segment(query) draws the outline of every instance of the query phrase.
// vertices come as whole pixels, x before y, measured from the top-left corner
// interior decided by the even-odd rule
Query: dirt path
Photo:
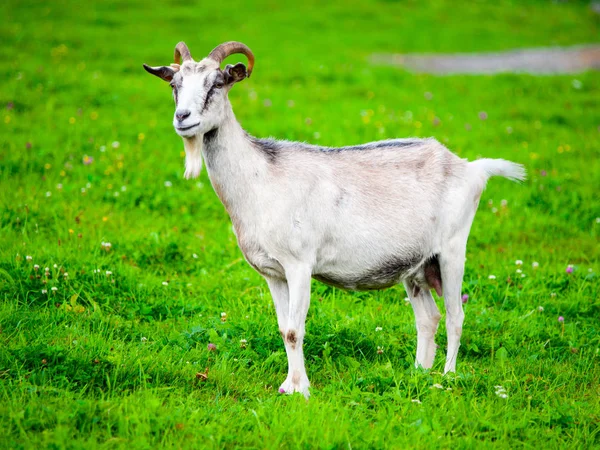
[[[489,74],[505,72],[540,74],[556,74],[575,73],[590,70],[600,70],[600,45],[587,45],[584,46],[524,49],[494,53],[423,54],[372,54],[371,59],[372,64],[399,66],[404,67],[413,72],[439,74]]]

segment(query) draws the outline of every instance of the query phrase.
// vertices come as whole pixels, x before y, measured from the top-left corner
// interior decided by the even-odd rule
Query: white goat
[[[288,375],[279,392],[309,394],[309,382],[304,365],[303,346],[305,322],[310,301],[311,277],[331,285],[354,290],[380,289],[403,283],[411,302],[416,319],[417,337],[416,365],[431,369],[436,349],[434,338],[441,316],[430,290],[444,297],[448,342],[445,372],[455,371],[464,315],[462,308],[461,293],[467,239],[480,197],[489,177],[497,175],[516,180],[525,179],[525,169],[520,165],[500,159],[482,159],[471,162],[459,158],[434,139],[401,139],[381,141],[352,147],[328,148],[293,142],[258,139],[247,134],[236,120],[228,98],[229,88],[251,74],[255,57],[244,43],[230,42],[220,45],[198,63],[193,60],[186,45],[182,41],[175,48],[175,64],[159,67],[143,66],[148,72],[170,82],[177,109],[172,124],[183,139],[186,152],[186,178],[199,176],[204,158],[212,185],[230,215],[240,248],[248,262],[266,279],[273,298],[280,330],[288,357]],[[240,63],[219,69],[223,60],[233,53],[243,53],[248,59],[248,69]]]

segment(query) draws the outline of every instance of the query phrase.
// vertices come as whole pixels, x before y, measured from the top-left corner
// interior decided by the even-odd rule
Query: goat
[[[288,375],[278,391],[290,394],[298,391],[308,398],[310,385],[305,368],[303,349],[312,278],[337,287],[354,290],[381,289],[403,283],[415,314],[417,334],[416,367],[432,368],[436,349],[434,339],[441,316],[430,291],[444,298],[448,342],[445,373],[455,371],[464,317],[461,294],[467,239],[482,192],[490,176],[500,176],[519,181],[525,179],[525,169],[519,164],[499,159],[482,159],[471,162],[461,159],[434,139],[394,139],[348,147],[334,148],[252,137],[244,131],[234,116],[227,94],[234,84],[251,76],[255,58],[247,46],[236,41],[219,45],[205,58],[198,62],[193,60],[185,43],[181,42],[175,48],[175,63],[168,66],[151,67],[144,64],[146,71],[170,83],[176,105],[173,126],[183,140],[186,153],[185,178],[198,177],[204,160],[214,190],[230,215],[239,246],[249,264],[265,278],[273,298],[278,323],[288,358]],[[248,68],[242,63],[219,68],[226,57],[238,53],[248,58]]]

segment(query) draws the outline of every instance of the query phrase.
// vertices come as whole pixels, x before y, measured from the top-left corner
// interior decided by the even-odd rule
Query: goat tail
[[[523,165],[502,159],[488,159],[484,158],[470,162],[471,166],[484,174],[486,180],[493,176],[499,176],[504,177],[516,182],[520,182],[526,179],[526,170]]]

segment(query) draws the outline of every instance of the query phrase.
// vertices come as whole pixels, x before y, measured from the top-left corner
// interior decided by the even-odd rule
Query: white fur
[[[359,149],[330,150],[292,142],[274,142],[277,152],[269,156],[268,145],[249,138],[236,120],[227,96],[230,85],[221,89],[208,108],[202,110],[210,77],[218,75],[218,68],[211,60],[203,60],[197,65],[206,69],[200,71],[182,66],[183,81],[177,110],[188,109],[192,112],[183,125],[199,123],[192,131],[177,131],[183,137],[186,153],[186,178],[198,176],[204,158],[211,183],[231,217],[239,245],[247,260],[266,280],[272,295],[288,359],[288,376],[279,389],[287,393],[300,392],[308,398],[309,388],[302,347],[309,304],[311,276],[327,280],[351,289],[380,288],[404,282],[415,314],[417,333],[416,366],[432,367],[436,347],[434,338],[441,315],[430,292],[431,285],[426,273],[430,258],[435,256],[439,262],[446,312],[448,343],[445,372],[455,371],[464,315],[460,298],[467,239],[480,196],[489,177],[495,174],[521,181],[525,175],[524,167],[507,161],[487,159],[471,162],[459,158],[433,139],[397,140],[368,144]],[[215,129],[219,131],[203,146],[204,134]],[[396,274],[392,269],[403,261],[409,264]],[[182,127],[176,119],[173,125]]]

